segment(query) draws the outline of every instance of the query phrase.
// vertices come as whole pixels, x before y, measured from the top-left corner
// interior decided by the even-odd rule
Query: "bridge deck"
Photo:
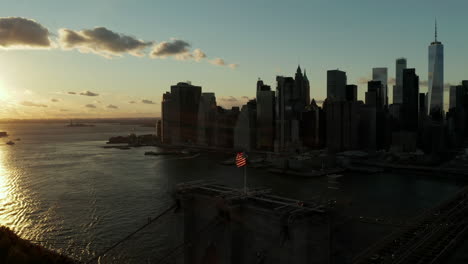
[[[461,238],[468,230],[468,188],[467,186],[450,199],[427,211],[420,216],[409,226],[403,228],[393,233],[378,243],[366,250],[354,259],[354,263],[409,263],[413,264],[432,263],[437,263],[450,249],[454,247]]]

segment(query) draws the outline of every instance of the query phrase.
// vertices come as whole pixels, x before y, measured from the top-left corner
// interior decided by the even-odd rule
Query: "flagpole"
[[[245,164],[244,169],[244,194],[248,193],[247,192],[247,164]]]

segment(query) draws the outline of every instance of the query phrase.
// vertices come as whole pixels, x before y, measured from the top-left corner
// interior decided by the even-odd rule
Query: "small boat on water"
[[[5,144],[9,145],[13,145],[16,144],[12,141],[9,141]]]

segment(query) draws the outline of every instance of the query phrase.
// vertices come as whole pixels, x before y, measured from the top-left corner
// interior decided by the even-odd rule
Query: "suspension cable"
[[[89,264],[94,262],[98,260],[100,258],[99,257],[103,256],[111,250],[113,249],[123,242],[127,240],[137,233],[157,220],[169,212],[177,207],[177,203],[175,203],[167,209],[165,210],[154,218],[149,220],[148,223],[145,224],[128,235],[115,243],[111,246],[99,254],[87,261],[86,264]]]

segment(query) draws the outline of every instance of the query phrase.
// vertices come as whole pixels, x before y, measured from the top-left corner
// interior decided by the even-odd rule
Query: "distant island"
[[[96,125],[91,124],[77,123],[73,123],[73,122],[71,119],[70,122],[67,126],[66,124],[66,127],[93,127]]]

